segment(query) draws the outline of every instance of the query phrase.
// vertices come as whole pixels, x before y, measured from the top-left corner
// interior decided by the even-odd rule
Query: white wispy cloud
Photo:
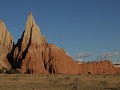
[[[89,57],[95,54],[92,52],[81,52],[77,54],[72,57],[77,59],[80,58],[84,58]]]
[[[110,52],[104,53],[97,57],[98,60],[105,59],[109,57],[115,56],[119,56],[120,55],[120,51],[112,51],[114,52]]]

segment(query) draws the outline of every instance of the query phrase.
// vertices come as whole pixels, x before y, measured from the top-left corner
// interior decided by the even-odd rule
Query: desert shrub
[[[106,78],[106,75],[103,75],[103,78]]]
[[[53,80],[55,81],[52,83],[56,84],[60,82],[58,80]]]
[[[16,81],[19,79],[19,75],[17,75],[19,74],[15,75],[15,77],[11,80]]]
[[[75,78],[74,81],[69,85],[72,86],[72,90],[79,90],[79,78]]]
[[[103,86],[105,86],[109,83],[107,81],[103,80],[104,81],[100,81],[100,84]]]
[[[0,71],[1,74],[6,74],[7,69],[6,68],[2,68]]]
[[[10,69],[5,72],[8,74],[18,74],[17,70],[13,69]]]
[[[45,78],[50,82],[54,81],[53,80],[53,79],[49,77]]]
[[[54,84],[58,84],[58,83],[62,82],[62,78],[58,78],[53,81]]]
[[[70,80],[70,77],[66,76],[65,79],[66,80]]]

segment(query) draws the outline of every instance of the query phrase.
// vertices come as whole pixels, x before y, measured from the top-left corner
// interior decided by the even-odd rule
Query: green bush
[[[10,69],[5,72],[8,74],[18,74],[17,70],[13,69]]]

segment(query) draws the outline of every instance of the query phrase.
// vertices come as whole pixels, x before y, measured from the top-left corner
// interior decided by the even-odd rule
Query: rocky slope
[[[36,23],[32,14],[33,13],[29,13],[27,22],[26,23],[25,30],[22,35],[20,39],[18,40],[17,44],[12,48],[12,46],[13,40],[10,42],[8,41],[10,40],[6,39],[7,43],[7,44],[4,42],[5,47],[9,48],[8,49],[8,51],[6,54],[10,51],[11,50],[11,52],[7,55],[9,61],[12,67],[12,68],[19,69],[21,73],[40,74],[42,73],[47,74],[85,74],[113,74],[117,73],[117,69],[115,68],[111,62],[106,60],[98,62],[94,62],[79,64],[73,60],[70,56],[68,56],[64,50],[64,49],[58,47],[53,44],[48,44],[46,40],[46,37],[41,34],[40,29]],[[0,34],[3,35],[3,34],[4,33]],[[3,28],[2,30],[4,31]],[[5,41],[3,40],[2,40],[1,41]]]
[[[10,65],[7,59],[7,54],[12,50],[13,44],[13,39],[11,35],[8,31],[5,25],[1,19],[0,21],[0,69],[4,68],[8,68],[6,69],[10,68]]]

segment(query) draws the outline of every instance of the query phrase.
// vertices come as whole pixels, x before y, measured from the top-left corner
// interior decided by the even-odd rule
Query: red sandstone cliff
[[[70,57],[66,55],[66,52],[62,49],[52,44],[47,44],[45,36],[42,36],[40,32],[40,30],[35,22],[35,21],[31,13],[30,13],[28,17],[28,18],[25,29],[21,38],[15,46],[13,52],[13,61],[14,59],[13,66],[15,68],[20,68],[22,71],[22,73],[31,73],[35,74],[46,73],[53,73],[51,74],[58,73],[70,73],[74,74],[75,70],[71,65],[77,66],[77,63],[73,61]]]
[[[103,61],[95,62],[91,62],[80,64],[80,67],[79,68],[81,69],[81,73],[84,74],[115,74],[116,73],[116,69],[112,63],[110,61],[106,60],[101,60]]]
[[[35,22],[34,18],[33,17],[31,12],[28,17],[28,18],[25,29],[21,38],[18,42],[14,48],[13,52],[13,56],[14,64],[13,66],[16,68],[20,68],[22,71],[22,73],[29,73],[34,74],[47,73],[56,74],[60,73],[65,74],[85,74],[89,73],[94,74],[112,74],[116,73],[116,70],[110,61],[106,61],[94,62],[89,63],[79,64],[72,59],[72,58],[68,56],[64,50],[64,49],[58,47],[52,44],[48,44],[46,41],[46,40],[45,36],[42,36],[39,28]]]
[[[47,73],[46,69],[45,71],[44,63],[42,57],[42,51],[46,49],[45,48],[47,44],[46,45],[46,40],[44,36],[41,35],[40,30],[37,24],[36,24],[32,15],[32,13],[29,13],[28,19],[26,25],[25,30],[22,35],[21,39],[18,40],[17,44],[16,44],[12,53],[13,53],[13,67],[16,68],[21,68],[23,74],[24,73],[32,73],[34,74]]]

